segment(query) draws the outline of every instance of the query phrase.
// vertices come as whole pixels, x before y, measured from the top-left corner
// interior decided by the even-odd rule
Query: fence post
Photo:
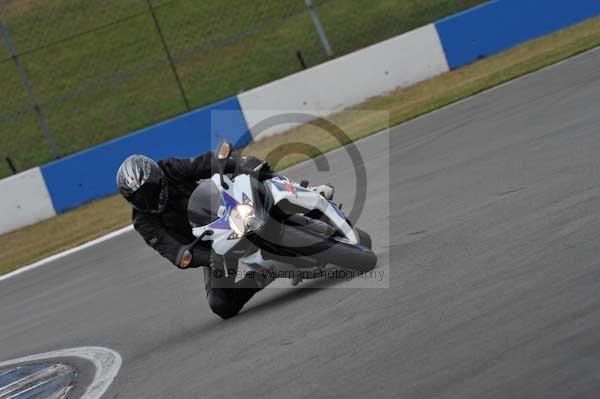
[[[318,14],[314,5],[313,4],[312,0],[305,0],[306,6],[310,13],[321,42],[326,53],[328,57],[333,57],[333,52],[329,42],[325,31],[320,21]]]
[[[52,135],[49,128],[44,114],[42,108],[33,94],[31,85],[20,62],[18,55],[11,41],[7,30],[2,21],[0,19],[0,36],[1,36],[5,47],[15,65],[24,88],[32,107],[37,114],[39,123],[51,150],[56,158],[61,158],[61,152]]]
[[[301,51],[299,50],[297,50],[296,53],[298,59],[303,70],[307,69],[307,66]]]
[[[17,170],[12,160],[9,156],[6,156],[5,159],[7,163],[9,168],[13,174],[17,174]]]
[[[163,34],[159,23],[150,0],[146,0],[147,5],[150,13],[154,22],[155,27],[160,38],[171,69],[180,92],[182,98],[188,112],[191,108],[184,89],[176,68],[175,64]]]

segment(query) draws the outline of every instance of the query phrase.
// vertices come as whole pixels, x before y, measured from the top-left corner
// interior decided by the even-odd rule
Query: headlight
[[[228,219],[230,225],[236,234],[240,236],[244,236],[247,232],[252,231],[256,231],[261,228],[261,223],[255,212],[255,209],[250,205],[242,204],[235,207],[231,212]]]

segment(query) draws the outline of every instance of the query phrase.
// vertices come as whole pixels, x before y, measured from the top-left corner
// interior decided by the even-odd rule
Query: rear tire
[[[375,268],[377,261],[377,256],[367,247],[362,245],[358,246],[344,242],[331,239],[328,241],[335,241],[331,247],[322,253],[318,254],[317,258],[322,261],[345,268],[355,270],[361,272],[367,272]]]
[[[328,233],[330,228],[324,223],[308,218],[296,219],[294,225],[283,225],[278,235],[278,239],[282,247],[301,256],[305,256],[322,263],[326,263],[362,272],[370,271],[376,266],[377,257],[370,249],[371,241],[369,235],[364,231],[357,229],[359,240],[359,245],[350,243],[341,237],[331,237]]]

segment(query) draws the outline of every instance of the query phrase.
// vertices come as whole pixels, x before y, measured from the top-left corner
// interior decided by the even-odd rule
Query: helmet
[[[168,190],[164,173],[156,162],[146,156],[140,155],[132,155],[125,160],[121,165],[117,173],[116,180],[119,191],[124,198],[136,209],[145,213],[161,213],[165,208],[168,197]]]

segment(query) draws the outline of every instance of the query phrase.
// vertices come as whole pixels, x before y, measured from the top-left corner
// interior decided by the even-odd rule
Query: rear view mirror
[[[231,143],[226,140],[224,140],[220,142],[217,152],[217,158],[220,159],[228,159],[231,155],[232,150],[232,146]]]
[[[176,263],[178,267],[183,269],[189,267],[193,260],[193,256],[190,250],[188,249],[183,249],[181,250],[180,250],[177,256]]]
[[[188,268],[192,264],[193,258],[193,252],[192,254],[193,249],[205,236],[209,236],[213,234],[213,231],[207,229],[198,237],[190,244],[180,247],[175,261],[175,265],[182,269]]]

